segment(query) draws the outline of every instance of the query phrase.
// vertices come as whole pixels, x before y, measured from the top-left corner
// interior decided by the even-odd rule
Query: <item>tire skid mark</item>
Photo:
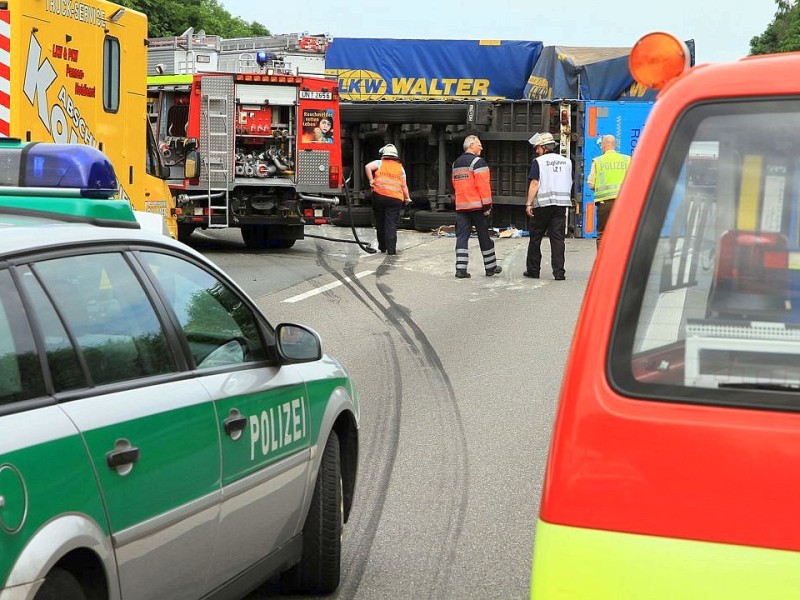
[[[387,451],[385,455],[378,452],[362,452],[368,457],[360,467],[377,476],[372,478],[369,488],[358,492],[359,496],[370,500],[370,505],[366,508],[360,507],[358,521],[348,525],[353,525],[352,533],[358,541],[355,550],[343,568],[343,576],[341,585],[336,598],[351,599],[355,597],[365,572],[370,553],[382,516],[393,472],[399,445],[403,389],[400,362],[395,343],[390,333],[383,333],[394,374],[394,393],[387,403],[381,403],[380,418],[374,422],[376,426],[372,437]]]
[[[436,403],[439,410],[436,416],[441,423],[442,430],[456,432],[449,440],[456,447],[444,454],[440,474],[446,475],[440,481],[440,497],[455,500],[455,510],[447,510],[445,515],[446,527],[438,552],[432,553],[430,564],[435,566],[436,580],[429,588],[429,597],[445,598],[458,543],[463,527],[468,502],[469,476],[465,430],[454,388],[437,352],[423,331],[410,317],[407,311],[395,301],[388,286],[379,281],[389,268],[384,264],[376,269],[377,288],[388,307],[384,306],[364,285],[360,280],[355,279],[352,266],[345,267],[344,274],[350,276],[353,284],[382,311],[386,319],[408,344],[410,352],[416,357],[422,367],[435,367],[421,369],[431,382],[430,390],[437,392],[431,396],[444,398],[444,403]],[[453,502],[445,505],[451,507]]]
[[[445,400],[434,405],[440,409],[435,416],[443,431],[455,432],[449,440],[455,447],[442,455],[438,493],[440,497],[455,500],[442,503],[447,513],[443,517],[445,528],[438,550],[430,553],[428,572],[433,573],[434,582],[414,582],[420,591],[424,588],[430,598],[446,598],[451,571],[464,522],[468,502],[469,474],[465,432],[455,391],[438,354],[422,330],[409,316],[408,311],[396,303],[388,286],[380,283],[380,278],[391,269],[385,262],[376,268],[377,287],[381,297],[377,297],[367,289],[362,281],[354,277],[357,260],[347,263],[340,272],[329,265],[325,253],[319,249],[318,264],[340,281],[345,288],[375,316],[388,323],[406,344],[409,352],[416,358],[425,376],[430,382],[431,396]],[[380,509],[370,521],[374,529],[364,531],[369,541],[359,544],[360,549],[372,547],[382,515],[385,493],[380,498]],[[353,557],[358,574],[359,582],[365,571],[368,558]],[[339,598],[353,598],[359,589],[357,584],[347,585],[346,596],[340,591]],[[393,469],[399,445],[399,418],[395,444],[390,450]],[[399,358],[395,368],[395,379],[401,378]],[[391,470],[386,470],[387,482],[391,481]],[[395,396],[396,402],[401,403],[402,396]],[[344,281],[349,276],[351,281]]]
[[[380,411],[381,417],[376,423],[374,439],[379,440],[385,453],[359,451],[360,456],[369,456],[366,462],[358,466],[362,469],[372,467],[371,474],[379,473],[375,484],[367,491],[361,489],[356,493],[370,502],[369,506],[359,508],[357,514],[366,516],[348,524],[348,538],[354,536],[359,542],[343,566],[344,576],[335,598],[348,599],[355,598],[366,569],[371,548],[374,542],[381,519],[397,455],[399,444],[403,387],[402,386],[401,365],[396,346],[390,332],[384,333],[394,374],[394,395],[387,404],[389,411]],[[382,311],[376,310],[358,290],[345,280],[345,276],[331,266],[322,252],[318,252],[318,264],[341,282],[344,288],[382,322]],[[352,271],[357,264],[349,264],[346,268]]]
[[[455,447],[444,464],[451,468],[446,473],[452,473],[451,481],[452,489],[442,491],[451,493],[448,497],[454,500],[455,510],[449,510],[446,516],[448,520],[446,535],[442,538],[438,556],[447,558],[443,562],[443,568],[437,569],[437,578],[432,597],[443,598],[447,597],[450,577],[464,523],[468,503],[469,485],[469,468],[465,430],[455,390],[440,357],[422,329],[409,317],[408,312],[395,302],[389,287],[378,280],[377,287],[381,294],[400,314],[417,341],[416,347],[420,352],[425,364],[434,366],[434,370],[426,369],[426,376],[438,379],[439,386],[432,385],[432,389],[443,386],[445,399],[451,414],[441,411],[446,421],[454,421],[454,427],[450,427],[448,422],[443,428],[455,433],[451,440]]]
[[[319,244],[317,247],[317,264],[342,283],[342,285],[350,291],[351,295],[368,309],[372,313],[377,317],[380,317],[373,307],[349,285],[344,276],[328,262],[327,256],[329,256]],[[338,287],[324,292],[320,295],[329,301],[339,303],[341,299],[337,293]],[[345,268],[350,270],[354,275],[354,269],[358,264],[358,260],[353,261],[348,261]]]

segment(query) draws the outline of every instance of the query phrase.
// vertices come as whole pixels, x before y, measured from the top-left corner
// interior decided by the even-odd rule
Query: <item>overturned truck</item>
[[[405,166],[413,202],[403,215],[403,226],[423,231],[455,223],[451,178],[451,163],[463,152],[463,139],[470,134],[477,134],[482,140],[484,157],[490,165],[494,203],[492,222],[495,227],[513,226],[523,229],[528,225],[524,207],[533,152],[528,140],[534,131],[552,131],[559,145],[558,151],[573,160],[575,182],[583,180],[583,103],[517,100],[473,101],[343,102],[340,106],[344,166],[353,170],[352,187],[355,207],[350,210],[357,225],[368,225],[371,217],[362,165],[378,157],[378,148],[387,143],[395,143]],[[334,223],[349,224],[349,217],[343,208]],[[576,186],[575,201],[581,203],[581,189]],[[571,224],[576,223],[573,210]]]
[[[527,141],[534,132],[550,131],[558,143],[558,152],[573,160],[575,210],[570,211],[569,226],[576,235],[593,234],[592,194],[586,187],[584,174],[598,150],[593,142],[599,134],[610,133],[617,137],[621,151],[630,153],[635,146],[655,94],[635,86],[626,64],[630,48],[543,47],[541,42],[481,40],[411,40],[355,38],[335,38],[326,52],[326,74],[337,77],[340,92],[345,168],[352,168],[356,201],[365,205],[351,212],[361,225],[370,222],[361,169],[365,163],[377,157],[377,149],[389,141],[398,147],[407,172],[413,203],[404,215],[405,225],[423,230],[454,223],[450,165],[461,153],[464,136],[477,133],[483,142],[483,156],[490,166],[495,207],[492,217],[494,227],[528,228],[523,208],[528,186],[527,176],[534,153]]]

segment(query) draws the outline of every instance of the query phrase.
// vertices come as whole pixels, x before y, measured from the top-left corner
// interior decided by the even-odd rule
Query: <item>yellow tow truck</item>
[[[156,148],[146,111],[147,17],[141,13],[104,0],[7,0],[0,3],[0,48],[7,48],[8,52],[0,52],[0,136],[18,138],[23,141],[85,144],[99,149],[109,157],[119,178],[121,198],[129,201],[136,212],[162,215],[161,229],[177,238],[173,200],[165,179],[165,169]]]

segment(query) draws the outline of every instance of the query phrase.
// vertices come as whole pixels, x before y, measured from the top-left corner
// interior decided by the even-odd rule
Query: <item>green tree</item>
[[[750,42],[750,54],[755,55],[787,52],[800,50],[800,8],[796,0],[776,0],[778,9],[773,20],[761,35],[753,37]]]
[[[248,23],[244,19],[232,15],[220,5],[218,0],[194,0],[190,2],[183,0],[115,0],[122,5],[144,13],[148,16],[149,23],[148,32],[149,37],[164,37],[180,35],[191,26],[197,31],[203,30],[209,35],[216,35],[226,38],[270,35],[269,30],[261,24],[254,21]]]

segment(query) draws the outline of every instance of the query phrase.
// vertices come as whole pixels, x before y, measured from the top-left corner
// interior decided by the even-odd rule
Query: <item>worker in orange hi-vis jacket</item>
[[[365,165],[365,173],[372,190],[371,201],[375,221],[379,250],[389,255],[397,255],[397,224],[400,211],[405,203],[411,202],[407,185],[405,171],[399,158],[397,148],[392,144],[387,144],[380,149],[379,153],[381,158]]]
[[[487,276],[492,276],[501,272],[502,268],[496,262],[494,244],[489,235],[489,230],[486,218],[490,216],[492,207],[492,198],[489,166],[481,156],[482,145],[478,136],[470,135],[465,138],[463,146],[465,152],[453,163],[452,174],[452,182],[455,194],[456,222],[456,278],[462,279],[471,277],[467,269],[469,257],[468,242],[473,225],[476,230]]]

